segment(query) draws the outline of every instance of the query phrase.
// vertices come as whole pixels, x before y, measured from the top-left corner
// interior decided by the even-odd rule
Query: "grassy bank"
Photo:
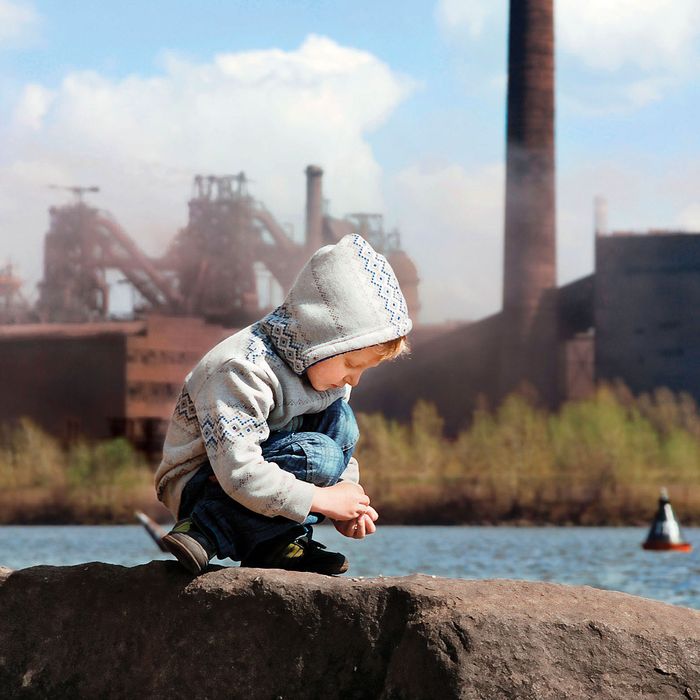
[[[365,487],[386,520],[402,520],[408,512],[413,522],[528,522],[566,524],[644,524],[654,512],[660,486],[667,486],[675,508],[686,524],[700,523],[700,414],[694,401],[688,395],[676,395],[665,389],[636,398],[623,387],[601,387],[591,399],[564,405],[557,413],[548,413],[521,396],[511,396],[497,411],[477,410],[471,423],[454,441],[443,438],[441,418],[430,404],[417,404],[411,425],[400,425],[377,415],[359,417],[363,437],[358,451]]]
[[[700,414],[692,398],[663,390],[636,398],[622,387],[601,387],[592,398],[565,405],[556,413],[548,413],[521,396],[511,396],[497,411],[477,410],[470,424],[453,440],[443,436],[442,421],[432,405],[419,403],[408,426],[377,415],[359,415],[362,437],[357,452],[362,472],[362,482],[385,523],[486,523],[645,524],[654,512],[660,486],[667,486],[676,511],[684,524],[700,524]],[[132,522],[135,508],[157,513],[151,468],[126,440],[119,439],[98,443],[79,442],[65,449],[26,419],[14,428],[0,430],[0,523]]]
[[[66,449],[28,420],[24,419],[13,429],[5,427],[0,432],[0,523],[104,523],[133,522],[135,509],[153,510],[153,482],[152,471],[142,456],[137,453],[127,440],[121,438],[98,443],[78,442]]]

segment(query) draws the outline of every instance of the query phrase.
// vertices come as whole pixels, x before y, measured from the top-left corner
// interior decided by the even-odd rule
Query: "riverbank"
[[[398,424],[379,415],[358,415],[361,437],[356,453],[361,466],[362,483],[385,524],[493,524],[634,525],[648,523],[654,514],[660,487],[666,486],[681,524],[700,524],[700,413],[692,397],[663,390],[636,398],[618,386],[600,388],[593,397],[562,406],[558,412],[547,412],[522,395],[511,396],[496,410],[479,409],[458,436],[446,437],[441,419],[431,404],[417,403],[411,424]],[[123,438],[94,444],[82,440],[65,447],[26,420],[17,426],[0,430],[0,523],[130,523],[137,508],[162,521],[169,517],[153,496],[153,468]]]
[[[456,502],[437,503],[430,507],[408,509],[393,505],[384,505],[378,500],[373,501],[380,515],[380,525],[532,527],[648,527],[656,510],[654,496],[650,493],[647,506],[635,512],[614,513],[606,512],[568,510],[559,505],[550,511],[540,508],[533,512],[519,510],[496,519],[488,501],[480,503]],[[83,500],[76,502],[62,494],[54,500],[56,494],[50,491],[18,492],[10,499],[0,495],[0,525],[129,525],[135,522],[134,512],[141,511],[161,525],[170,525],[174,521],[168,510],[152,496],[152,487],[150,483],[131,493],[129,499],[120,493],[116,503],[90,503]],[[674,502],[676,515],[683,526],[700,526],[700,517],[689,516]]]

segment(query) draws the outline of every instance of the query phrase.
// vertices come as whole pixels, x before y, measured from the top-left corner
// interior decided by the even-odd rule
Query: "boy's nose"
[[[353,387],[357,386],[359,383],[360,378],[362,374],[362,372],[360,372],[356,374],[349,375],[346,377],[345,382],[346,383]]]

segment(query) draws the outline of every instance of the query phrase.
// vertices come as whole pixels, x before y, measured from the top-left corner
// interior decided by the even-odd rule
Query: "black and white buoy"
[[[646,540],[642,545],[645,550],[660,551],[674,551],[689,552],[692,548],[691,544],[683,541],[679,525],[674,515],[668,496],[666,488],[661,488],[658,509]]]

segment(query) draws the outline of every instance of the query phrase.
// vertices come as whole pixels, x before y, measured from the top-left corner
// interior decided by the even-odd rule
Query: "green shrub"
[[[687,518],[700,520],[700,416],[692,397],[663,390],[636,398],[620,384],[612,386],[601,385],[591,398],[565,404],[556,413],[547,414],[525,395],[510,395],[495,412],[481,408],[474,412],[470,426],[451,441],[443,435],[443,424],[433,405],[417,403],[411,424],[403,427],[380,416],[360,416],[361,438],[358,449],[363,483],[376,505],[438,512],[448,503],[456,504],[457,517],[466,521],[523,518],[583,523],[635,521],[648,517],[660,486],[666,485],[688,511]]]
[[[22,418],[15,427],[4,426],[0,431],[0,522],[73,521],[131,521],[135,507],[143,507],[144,501],[153,500],[152,471],[128,441],[122,438],[93,443],[81,440],[65,448],[30,421]]]

